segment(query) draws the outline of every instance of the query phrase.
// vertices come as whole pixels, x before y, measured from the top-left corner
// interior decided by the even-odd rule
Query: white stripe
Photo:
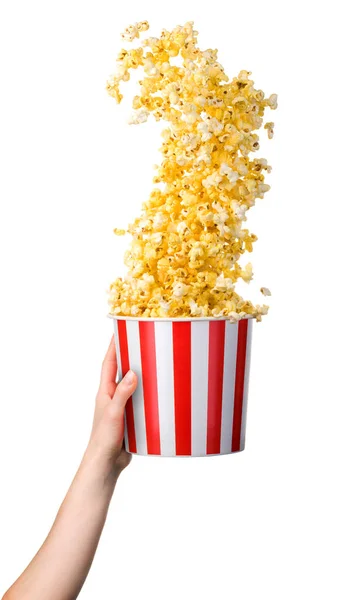
[[[209,346],[209,322],[191,322],[191,383],[192,423],[191,427],[192,443],[192,456],[205,456],[207,453],[207,420],[208,398],[208,368]]]
[[[118,336],[118,332],[117,321],[115,321],[115,340],[116,356],[117,368],[116,379],[116,383],[120,382],[123,376],[122,373],[121,352],[120,345],[120,341]]]
[[[253,323],[253,320],[249,318],[248,323],[247,337],[246,358],[245,370],[244,387],[243,399],[242,414],[241,435],[240,444],[240,450],[244,450],[245,446],[246,425],[247,415],[247,409],[249,386],[249,378],[250,370],[251,352]]]
[[[175,443],[175,420],[174,397],[174,382],[173,349],[172,322],[161,322],[155,321],[155,328],[156,362],[157,374],[158,398],[159,421],[160,427],[160,439],[161,455],[166,456],[175,456],[176,452]]]
[[[114,324],[114,336],[115,340],[116,356],[117,365],[116,382],[117,384],[122,378],[122,370],[121,357],[119,339],[117,321],[115,321]]]
[[[121,359],[119,339],[117,322],[115,319],[114,324],[114,333],[116,353],[117,368],[116,379],[117,384],[122,378],[122,372]],[[125,448],[128,452],[129,450],[128,433],[127,429],[126,414],[124,420],[124,430],[125,444]]]
[[[231,453],[232,441],[232,434],[234,403],[235,380],[236,368],[236,363],[238,332],[238,324],[233,324],[226,321],[224,359],[223,386],[222,411],[221,436],[220,453]]]
[[[124,419],[124,434],[125,448],[128,453],[129,451],[129,443],[128,434],[127,423],[126,414],[125,412]]]
[[[147,454],[146,428],[145,423],[145,415],[143,391],[142,378],[142,371],[140,347],[139,325],[137,321],[126,321],[129,361],[130,368],[138,375],[138,385],[132,397],[136,443],[137,453],[140,454]]]

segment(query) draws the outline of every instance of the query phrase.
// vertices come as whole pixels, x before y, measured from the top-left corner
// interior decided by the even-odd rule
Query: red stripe
[[[154,322],[144,322],[139,322],[140,345],[142,368],[142,377],[144,401],[147,445],[148,454],[153,454],[157,455],[161,454],[160,443],[160,430],[159,421],[158,398],[156,362],[156,352],[155,337]]]
[[[173,349],[174,371],[174,387],[175,409],[175,423],[176,455],[191,455],[191,324],[188,322],[178,322],[172,324],[173,332]]]
[[[220,453],[221,432],[222,412],[223,382],[224,358],[225,332],[226,321],[211,321],[209,325],[209,349],[208,372],[208,399],[207,422],[207,454],[216,454]]]
[[[128,345],[127,336],[126,321],[122,320],[117,321],[121,359],[122,371],[123,377],[129,370],[129,362]],[[126,415],[128,438],[129,447],[129,451],[135,453],[137,452],[136,445],[136,441],[133,408],[133,404],[132,397],[130,397],[127,402],[125,410]]]
[[[244,389],[245,370],[246,362],[247,334],[248,335],[248,319],[242,319],[238,324],[238,341],[237,346],[236,369],[235,383],[234,406],[232,437],[232,452],[239,451],[240,447],[242,416]]]

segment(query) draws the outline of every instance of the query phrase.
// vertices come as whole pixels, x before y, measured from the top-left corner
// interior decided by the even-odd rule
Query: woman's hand
[[[119,384],[115,384],[117,367],[116,360],[115,343],[112,337],[107,352],[103,361],[99,389],[96,398],[94,418],[91,436],[87,452],[88,453],[98,452],[113,469],[117,475],[130,463],[131,455],[125,451],[123,443],[124,429],[124,412],[126,403],[130,396],[134,393],[137,383],[137,378],[133,371],[128,372]]]
[[[96,550],[119,474],[130,463],[131,455],[125,451],[123,444],[124,426],[124,413],[126,402],[137,386],[137,377],[131,370],[117,386],[115,382],[117,366],[116,361],[114,340],[112,339],[103,362],[100,384],[96,399],[94,419],[91,436],[80,466],[56,517],[55,521],[46,539],[36,555],[22,574],[6,593],[2,600],[25,600],[29,598],[37,600],[71,600],[76,598],[86,578]]]

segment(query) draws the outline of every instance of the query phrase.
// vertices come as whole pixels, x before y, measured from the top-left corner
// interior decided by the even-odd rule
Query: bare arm
[[[136,376],[131,371],[116,388],[115,382],[116,366],[114,342],[112,339],[103,363],[100,386],[97,396],[94,420],[91,438],[76,475],[60,508],[54,523],[43,545],[23,573],[5,594],[2,600],[72,600],[77,597],[89,572],[105,521],[109,505],[120,473],[129,464],[131,457],[122,447],[124,406],[136,387]]]

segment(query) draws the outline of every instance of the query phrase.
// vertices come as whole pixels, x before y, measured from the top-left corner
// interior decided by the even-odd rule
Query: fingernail
[[[131,385],[134,381],[134,374],[132,370],[128,371],[124,378],[124,382],[128,385]]]

